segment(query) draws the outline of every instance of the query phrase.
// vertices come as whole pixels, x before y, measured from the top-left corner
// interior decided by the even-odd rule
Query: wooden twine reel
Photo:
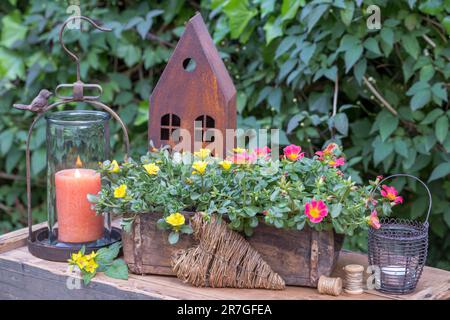
[[[351,264],[344,267],[345,273],[346,273],[345,278],[345,287],[344,291],[349,294],[361,294],[364,292],[362,287],[363,283],[363,275],[364,267],[360,265],[355,264]]]
[[[327,277],[322,275],[319,279],[318,284],[318,289],[319,293],[324,294],[336,296],[340,295],[342,291],[342,279],[338,277],[337,278]]]

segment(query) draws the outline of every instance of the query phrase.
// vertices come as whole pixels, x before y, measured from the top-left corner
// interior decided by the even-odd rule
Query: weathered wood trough
[[[285,281],[287,285],[305,286],[316,287],[319,275],[330,275],[336,264],[343,241],[343,236],[336,234],[332,231],[319,232],[307,227],[303,230],[281,230],[261,222],[252,236],[247,239],[251,246],[259,252],[261,256]],[[130,233],[122,232],[124,257],[131,272],[138,274],[174,275],[171,266],[171,257],[176,252],[196,245],[194,238],[188,235],[181,236],[179,242],[174,245],[168,243],[168,231],[157,229],[157,222],[163,215],[159,213],[138,214]]]

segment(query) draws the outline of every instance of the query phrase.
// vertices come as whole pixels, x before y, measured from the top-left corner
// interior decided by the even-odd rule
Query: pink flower
[[[331,144],[328,144],[324,150],[325,155],[332,154],[334,149],[337,147],[337,144],[333,143],[329,143]]]
[[[381,190],[381,195],[386,198],[390,201],[393,201],[395,205],[396,204],[403,203],[403,198],[400,196],[398,196],[398,191],[394,188],[396,187],[392,187],[385,185],[383,185],[382,188],[384,190]]]
[[[270,149],[268,146],[264,146],[266,147],[258,148],[255,149],[255,153],[259,156],[264,156],[272,151]]]
[[[313,199],[309,202],[305,204],[305,213],[309,218],[309,220],[313,223],[318,223],[322,221],[324,217],[326,217],[328,213],[328,209],[325,203],[321,200],[317,201]]]
[[[383,178],[383,176],[382,175],[378,175],[376,178],[377,181],[381,181]]]
[[[373,210],[370,216],[366,218],[367,220],[368,225],[374,228],[375,229],[379,229],[381,226],[379,219],[377,215],[377,211],[375,210]]]
[[[304,157],[304,153],[301,152],[301,147],[293,144],[291,144],[283,149],[284,154],[286,158],[292,161],[295,161],[300,159]]]
[[[255,162],[257,157],[255,153],[248,154],[246,151],[242,151],[244,152],[234,154],[233,156],[229,157],[227,157],[227,159],[235,164],[250,164]]]
[[[258,157],[263,157],[267,160],[269,158],[270,158],[269,154],[271,151],[269,147],[267,146],[261,148],[257,148],[252,152]]]
[[[314,154],[318,156],[319,156],[318,160],[323,161],[324,159],[324,157],[333,156],[333,151],[338,147],[337,144],[333,143],[329,143],[322,151],[318,151]]]
[[[332,167],[336,168],[345,164],[345,158],[341,157],[339,158],[330,160],[328,163],[329,166]]]
[[[324,152],[322,151],[318,151],[314,153],[316,154],[315,155],[319,156],[318,160],[322,161],[324,160],[323,155],[324,157]]]

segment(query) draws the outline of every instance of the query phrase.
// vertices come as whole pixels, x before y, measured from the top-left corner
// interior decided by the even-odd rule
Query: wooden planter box
[[[293,230],[283,230],[261,223],[255,230],[254,235],[246,240],[259,252],[262,257],[285,281],[287,285],[305,286],[316,287],[320,275],[330,275],[336,264],[343,241],[343,236],[331,231],[319,232],[307,227],[303,231]],[[175,245],[169,245],[167,238],[169,232],[157,229],[156,223],[161,217],[161,213],[149,213],[138,215],[133,225],[131,233],[122,232],[124,258],[131,272],[138,274],[174,275],[170,263],[171,256],[178,250],[186,249],[197,244],[191,235],[182,235],[179,242]]]

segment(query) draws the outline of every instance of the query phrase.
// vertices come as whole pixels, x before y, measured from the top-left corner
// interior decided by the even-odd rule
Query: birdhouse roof
[[[172,77],[168,73],[175,73],[177,69],[173,65],[179,64],[187,57],[195,59],[195,55],[202,55],[202,60],[206,60],[209,66],[217,80],[217,85],[226,102],[228,102],[235,98],[236,92],[233,82],[208,31],[204,21],[200,13],[198,13],[188,21],[184,31],[159,81],[153,92],[152,96],[156,94],[159,90],[163,90],[162,86],[170,85],[167,80]],[[183,76],[178,73],[177,77]]]

